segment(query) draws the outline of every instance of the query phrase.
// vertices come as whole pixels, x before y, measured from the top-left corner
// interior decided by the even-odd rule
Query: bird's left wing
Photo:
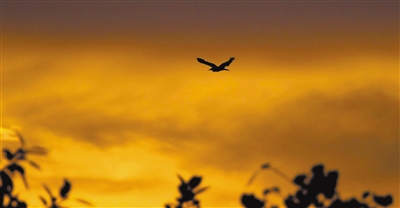
[[[198,62],[199,62],[203,64],[207,65],[214,68],[215,67],[216,69],[217,66],[213,63],[208,62],[201,58],[197,58]]]
[[[218,67],[220,68],[224,68],[230,65],[235,58],[233,57],[232,56],[229,60],[223,63]]]

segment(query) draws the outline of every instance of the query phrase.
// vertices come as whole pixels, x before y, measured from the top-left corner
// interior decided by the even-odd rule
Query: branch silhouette
[[[1,169],[0,174],[1,179],[0,190],[1,188],[0,202],[1,208],[24,208],[28,207],[25,201],[20,200],[17,196],[18,194],[13,195],[14,185],[13,178],[16,172],[20,175],[23,181],[25,188],[28,189],[29,187],[25,174],[25,170],[21,163],[22,162],[27,162],[36,169],[41,170],[41,167],[35,162],[27,158],[27,155],[34,154],[43,156],[47,155],[48,151],[47,149],[39,146],[35,146],[28,148],[25,147],[25,139],[22,135],[17,129],[13,129],[15,134],[19,138],[20,146],[14,153],[10,150],[5,148],[3,150],[3,156],[7,162],[5,166]],[[62,208],[59,204],[68,198],[68,194],[71,189],[71,183],[66,179],[64,179],[64,183],[60,190],[59,196],[53,196],[49,188],[44,184],[45,191],[49,194],[50,198],[49,203],[43,196],[39,196],[40,200],[41,200],[45,207],[52,208]],[[84,205],[92,206],[91,203],[81,199],[75,199]]]
[[[200,183],[201,183],[202,177],[200,176],[193,176],[187,183],[179,174],[178,177],[180,179],[181,183],[178,187],[180,193],[180,197],[178,199],[177,197],[178,204],[174,206],[176,207],[174,208],[180,208],[193,207],[200,208],[200,201],[194,197],[197,197],[195,196],[203,192],[208,189],[208,187],[198,188],[197,188]],[[166,203],[165,208],[171,208],[175,205],[173,204],[167,204]]]
[[[270,171],[278,175],[297,188],[295,193],[284,196],[281,193],[281,189],[277,186],[265,188],[262,193],[262,200],[251,193],[242,194],[240,200],[243,206],[247,208],[277,208],[280,206],[274,203],[268,198],[272,195],[279,195],[285,207],[290,208],[304,208],[313,207],[334,208],[355,207],[360,208],[387,207],[393,203],[393,198],[390,194],[384,195],[379,195],[373,192],[366,191],[358,198],[342,199],[336,188],[338,183],[339,173],[337,170],[325,171],[324,164],[318,164],[312,167],[310,173],[306,174],[299,174],[292,179],[276,167],[268,163],[264,163],[258,168],[251,177],[246,186],[250,186],[261,171]],[[13,193],[14,187],[13,178],[17,173],[22,179],[27,190],[29,187],[25,174],[25,170],[21,163],[26,162],[35,168],[41,170],[40,166],[36,163],[28,158],[28,155],[33,154],[44,156],[48,153],[47,149],[42,147],[36,146],[29,148],[25,147],[25,140],[19,131],[15,130],[15,135],[19,138],[20,146],[15,152],[8,149],[3,149],[3,156],[7,162],[0,172],[1,182],[1,194],[0,202],[1,208],[25,208],[29,206],[25,202],[18,198],[18,194]],[[200,202],[196,197],[201,193],[207,190],[210,187],[199,187],[202,180],[202,176],[192,176],[189,180],[185,180],[182,176],[177,175],[180,182],[178,188],[180,195],[176,200],[178,202],[166,204],[164,208],[187,208],[191,207],[200,208]],[[70,199],[69,195],[71,191],[72,185],[68,179],[64,179],[64,183],[60,188],[58,194],[54,195],[47,185],[43,185],[49,197],[38,196],[45,208],[62,208],[61,203]],[[79,198],[75,198],[76,201],[88,206],[93,206],[93,204],[85,200]]]
[[[291,183],[299,189],[295,194],[290,194],[286,197],[282,197],[286,208],[301,208],[314,207],[335,208],[354,207],[363,208],[370,208],[380,206],[386,207],[393,203],[393,199],[391,195],[382,196],[366,191],[360,199],[353,198],[345,200],[340,198],[336,189],[339,176],[339,172],[335,170],[333,171],[325,172],[322,164],[315,165],[311,170],[311,175],[303,174],[298,175],[292,180],[282,172],[268,164],[269,165],[263,165],[262,168],[256,171],[251,178],[248,185],[253,181],[259,171],[264,169],[266,170],[270,170]],[[248,208],[275,208],[280,206],[274,204],[270,204],[267,199],[269,195],[275,193],[279,194],[280,190],[277,186],[272,188],[265,189],[263,193],[264,199],[259,199],[253,194],[243,194],[241,198],[242,205]]]

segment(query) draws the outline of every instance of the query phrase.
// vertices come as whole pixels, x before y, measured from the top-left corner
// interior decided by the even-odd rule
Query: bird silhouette
[[[198,62],[202,63],[203,64],[207,65],[211,67],[212,68],[208,69],[214,72],[218,72],[223,70],[230,71],[224,67],[226,67],[230,65],[235,58],[233,57],[232,56],[229,60],[223,63],[218,66],[216,64],[209,62],[208,62],[201,58],[197,58]]]

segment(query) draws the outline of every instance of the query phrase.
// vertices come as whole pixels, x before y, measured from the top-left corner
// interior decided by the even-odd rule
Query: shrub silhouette
[[[324,171],[324,167],[321,163],[313,167],[311,171],[312,175],[301,174],[297,176],[290,182],[298,188],[296,194],[287,196],[284,200],[284,204],[289,208],[304,208],[312,206],[313,207],[339,208],[348,207],[367,208],[379,206],[389,206],[393,201],[392,195],[381,196],[368,192],[369,191],[363,193],[361,201],[354,198],[347,200],[340,199],[339,195],[336,190],[339,175],[338,171],[330,171],[326,173]],[[241,201],[246,208],[251,208],[278,207],[277,205],[265,206],[267,204],[267,200],[263,200],[259,199],[252,194],[242,194]],[[273,188],[264,190],[263,196],[265,197],[274,192],[279,193],[279,188],[275,187]],[[274,169],[269,165],[263,165],[261,169],[270,169],[287,179],[288,177],[276,169]],[[253,180],[258,171],[250,179],[249,184]],[[368,198],[372,198],[372,200],[367,200]]]
[[[241,199],[242,205],[247,208],[277,208],[279,205],[271,204],[267,200],[270,194],[279,194],[287,208],[302,208],[313,207],[336,208],[352,207],[363,208],[370,208],[380,206],[388,206],[393,203],[393,199],[391,195],[381,196],[372,192],[366,191],[361,195],[361,199],[352,198],[347,200],[341,199],[336,189],[339,177],[339,172],[335,170],[326,172],[322,164],[315,165],[311,170],[311,174],[302,174],[298,175],[292,179],[276,168],[268,164],[263,164],[253,175],[249,180],[248,185],[252,183],[259,172],[263,170],[268,170],[277,174],[298,188],[296,192],[285,197],[280,194],[280,188],[276,187],[266,188],[263,192],[264,199],[259,199],[253,194],[242,194]],[[26,178],[24,169],[21,163],[26,162],[40,171],[41,167],[26,156],[30,154],[47,155],[47,149],[42,147],[36,146],[30,148],[26,148],[24,138],[16,129],[15,133],[20,142],[20,147],[14,152],[8,149],[3,149],[3,153],[7,163],[0,171],[1,182],[0,186],[1,192],[0,204],[2,208],[26,208],[27,204],[18,198],[13,192],[14,187],[13,178],[17,172],[20,175],[23,181],[25,188],[29,188]],[[190,180],[186,181],[178,174],[179,181],[181,182],[178,188],[180,195],[177,199],[177,204],[166,204],[164,208],[184,208],[193,207],[200,208],[200,201],[195,197],[209,188],[207,187],[198,188],[203,178],[200,176],[193,176]],[[46,208],[61,208],[61,203],[67,200],[72,186],[70,180],[64,179],[64,183],[61,187],[57,196],[53,195],[50,189],[45,185],[43,186],[49,196],[47,199],[42,196],[38,196]],[[91,203],[79,198],[74,198],[79,202],[89,206],[93,206]]]
[[[17,195],[13,195],[14,184],[12,178],[15,174],[17,171],[21,176],[26,189],[30,188],[29,187],[25,175],[25,171],[23,167],[20,163],[26,161],[32,166],[39,170],[41,169],[39,165],[33,161],[27,158],[27,154],[47,155],[48,150],[42,147],[36,146],[29,148],[25,148],[25,141],[23,137],[19,132],[20,131],[14,129],[14,133],[18,138],[20,143],[20,147],[13,153],[8,149],[3,149],[4,158],[7,160],[7,165],[1,169],[0,173],[1,181],[0,187],[1,191],[0,202],[1,208],[26,208],[27,204],[19,199],[18,199]],[[40,198],[44,205],[49,208],[61,208],[58,204],[67,199],[69,192],[71,188],[71,184],[66,178],[62,187],[60,191],[60,197],[53,197],[50,190],[45,184],[44,186],[47,192],[50,196],[50,203],[48,203],[41,195]],[[81,199],[76,199],[80,202],[87,205],[91,205],[91,203]]]
[[[16,130],[14,130],[15,134],[18,138],[20,143],[20,147],[13,153],[8,149],[3,149],[4,156],[7,161],[7,165],[1,169],[0,173],[1,179],[1,194],[0,203],[2,207],[10,208],[14,207],[23,208],[27,207],[27,205],[24,201],[20,201],[17,196],[12,194],[14,186],[13,183],[12,178],[15,174],[16,171],[21,175],[23,182],[26,188],[29,188],[25,175],[25,171],[20,162],[27,161],[31,165],[40,171],[40,166],[33,161],[28,159],[27,156],[28,154],[47,155],[47,149],[37,146],[30,148],[25,148],[25,141],[22,135]],[[8,203],[5,203],[5,199],[8,199]]]
[[[178,203],[175,207],[175,208],[194,207],[200,208],[200,201],[195,198],[197,194],[199,194],[209,188],[207,187],[199,188],[195,188],[201,183],[202,177],[198,176],[193,176],[187,183],[179,174],[178,177],[180,179],[181,183],[178,187],[181,196],[177,199]],[[170,208],[174,206],[170,204],[166,204],[164,208]]]
[[[41,196],[39,196],[40,200],[41,200],[45,207],[52,208],[61,208],[61,206],[60,204],[68,198],[68,193],[70,192],[71,188],[71,183],[66,179],[64,179],[64,183],[60,189],[59,194],[58,196],[54,196],[49,188],[45,185],[44,186],[43,184],[44,188],[48,194],[50,199],[49,202],[43,197]],[[86,201],[81,199],[77,199],[77,201],[87,205],[92,206],[92,204]]]

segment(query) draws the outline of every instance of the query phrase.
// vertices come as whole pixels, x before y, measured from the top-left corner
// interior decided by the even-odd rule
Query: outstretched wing
[[[224,68],[230,65],[235,58],[233,57],[232,56],[229,60],[221,64],[218,68]]]
[[[208,62],[203,59],[199,58],[197,58],[198,62],[199,62],[203,64],[207,65],[211,67],[216,68],[217,66],[213,63]]]

